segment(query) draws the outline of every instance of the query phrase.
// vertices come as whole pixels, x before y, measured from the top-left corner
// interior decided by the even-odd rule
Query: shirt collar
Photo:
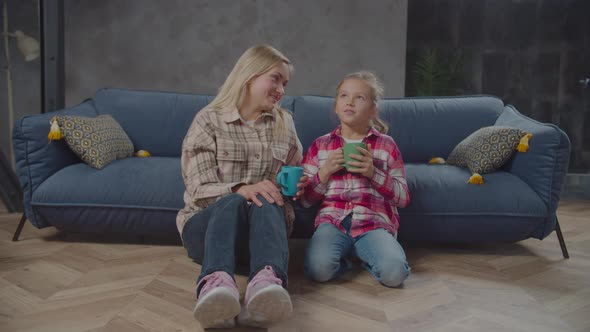
[[[229,123],[241,120],[241,117],[237,107],[230,107],[221,110],[221,118],[223,122]],[[275,113],[279,110],[275,109],[274,109],[270,112],[264,112],[255,119],[258,120],[258,118],[263,117],[269,116],[274,118]]]
[[[382,134],[374,127],[372,125],[369,131],[365,137],[368,137],[373,136],[380,137]],[[338,126],[338,127],[333,130],[330,134],[330,135],[332,138],[337,137],[342,137],[341,132],[341,125]]]

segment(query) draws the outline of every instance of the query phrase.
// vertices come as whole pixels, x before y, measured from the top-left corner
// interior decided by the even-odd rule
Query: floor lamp
[[[20,52],[23,56],[25,61],[32,61],[39,57],[40,53],[39,42],[32,37],[25,34],[21,31],[17,30],[13,33],[8,32],[8,22],[7,3],[3,2],[3,19],[4,23],[3,32],[6,63],[5,69],[6,73],[7,95],[9,119],[8,117],[10,135],[12,135],[12,130],[14,122],[14,108],[13,101],[12,80],[10,51],[10,45],[9,40],[11,37],[16,39],[17,47]],[[11,167],[14,168],[14,155],[12,145],[12,143],[9,148]]]

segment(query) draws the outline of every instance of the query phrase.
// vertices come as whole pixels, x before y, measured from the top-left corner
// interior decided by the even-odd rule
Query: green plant
[[[463,65],[463,60],[460,52],[454,52],[451,54],[445,54],[439,50],[433,48],[426,49],[418,57],[413,68],[413,78],[415,93],[418,96],[440,96],[458,94],[462,91],[458,86],[462,77],[463,73],[462,69]]]

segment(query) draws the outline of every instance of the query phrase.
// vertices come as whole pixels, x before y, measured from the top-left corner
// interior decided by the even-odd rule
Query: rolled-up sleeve
[[[391,201],[396,206],[402,208],[407,206],[410,201],[410,196],[405,173],[405,169],[401,153],[396,144],[392,141],[389,146],[387,146],[385,150],[390,152],[387,159],[387,170],[383,170],[378,168],[374,168],[374,173],[371,181],[376,190],[387,200]]]
[[[304,207],[309,207],[313,205],[324,198],[324,194],[327,188],[327,183],[321,183],[319,176],[319,169],[320,169],[318,157],[319,149],[318,140],[315,140],[306,153],[302,163],[304,170],[304,174],[308,176],[309,179],[303,195],[301,198],[301,202]]]

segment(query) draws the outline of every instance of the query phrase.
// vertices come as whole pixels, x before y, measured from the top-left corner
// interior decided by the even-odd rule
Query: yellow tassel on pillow
[[[144,150],[140,150],[135,153],[136,158],[137,157],[150,157],[151,155],[148,151]]]
[[[434,157],[429,160],[429,164],[445,164],[446,162],[443,158],[439,157]]]
[[[533,135],[529,133],[522,137],[517,147],[517,150],[522,153],[527,152],[529,148],[529,140],[532,136]]]
[[[63,138],[63,135],[61,131],[60,130],[59,126],[55,117],[53,117],[50,122],[51,125],[50,130],[48,136],[48,138],[50,141],[55,140],[59,140]]]
[[[479,185],[484,183],[483,177],[479,174],[477,173],[475,173],[469,178],[468,183],[474,184],[478,184]]]

